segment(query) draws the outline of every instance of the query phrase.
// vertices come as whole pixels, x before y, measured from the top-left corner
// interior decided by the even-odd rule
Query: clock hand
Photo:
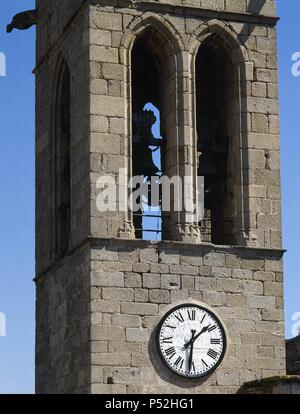
[[[192,346],[190,345],[194,342],[194,338],[196,331],[197,330],[191,330],[192,336],[192,337],[189,342],[184,345],[185,350],[186,349],[190,346]]]
[[[189,372],[191,372],[193,361],[193,356],[194,346],[194,342],[192,342],[191,345],[190,349],[189,362]]]
[[[209,329],[210,325],[209,325],[205,327],[200,331],[200,333],[199,334],[195,336],[193,335],[191,339],[188,343],[183,346],[186,348],[187,348],[194,342],[204,333]]]
[[[189,371],[191,371],[193,360],[193,356],[194,342],[194,338],[196,331],[197,330],[191,330],[192,336],[191,340],[189,342],[190,350],[189,359],[188,363]]]
[[[197,337],[194,337],[194,341],[200,337],[203,333],[207,332],[210,327],[210,325],[209,325],[205,327],[204,327],[198,335],[195,336]]]

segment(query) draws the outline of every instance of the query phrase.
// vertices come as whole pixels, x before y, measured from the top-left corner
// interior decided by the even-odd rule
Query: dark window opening
[[[198,158],[198,176],[203,176],[205,184],[204,211],[204,219],[199,223],[202,241],[217,244],[233,244],[234,225],[233,220],[233,187],[231,178],[232,160],[230,141],[234,109],[233,74],[233,68],[226,49],[220,41],[215,39],[206,41],[199,50],[196,61],[197,85],[197,124],[198,142],[197,146]]]
[[[56,97],[55,118],[55,244],[56,258],[62,258],[68,252],[70,245],[71,221],[71,178],[70,155],[70,75],[67,65],[63,63],[59,77]]]
[[[142,176],[145,182],[150,182],[151,177],[159,177],[163,174],[164,168],[164,140],[162,139],[160,118],[161,112],[160,104],[161,102],[161,82],[160,78],[159,67],[147,44],[148,37],[144,36],[136,42],[132,52],[132,164],[132,176]],[[151,191],[149,191],[147,199],[143,199],[143,206],[141,210],[133,213],[133,218],[135,230],[136,239],[157,240],[163,239],[161,203],[160,199],[155,203],[151,196]]]

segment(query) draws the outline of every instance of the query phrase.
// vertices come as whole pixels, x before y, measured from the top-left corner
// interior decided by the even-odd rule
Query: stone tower
[[[36,391],[43,393],[236,393],[245,382],[285,373],[281,215],[276,19],[275,0],[37,0],[36,133]],[[170,309],[184,303],[198,304],[210,308],[221,321],[227,334],[227,348],[223,361],[214,372],[197,380],[176,375],[160,359],[155,340],[158,323]],[[182,198],[195,202],[198,176],[205,176],[204,216],[200,221],[186,208],[161,214],[159,240],[148,242],[144,220],[127,206],[131,195],[126,180],[144,168],[155,169],[149,154],[149,142],[160,147],[161,170],[166,176],[191,177],[191,185],[184,187]],[[117,180],[124,208],[117,211],[101,211],[98,204],[99,178],[105,175]],[[150,137],[153,114],[145,111],[145,104],[151,104],[160,113],[160,136]],[[120,181],[120,169],[126,173]]]

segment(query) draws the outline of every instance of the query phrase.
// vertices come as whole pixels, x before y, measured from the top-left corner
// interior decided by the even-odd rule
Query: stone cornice
[[[252,14],[248,13],[241,13],[224,11],[220,11],[209,9],[200,8],[187,5],[173,5],[170,3],[155,3],[144,1],[139,1],[134,3],[137,9],[141,9],[151,11],[164,12],[177,14],[194,17],[211,18],[215,18],[221,20],[238,22],[245,23],[260,24],[264,25],[275,26],[279,19],[278,17],[259,15]]]
[[[87,246],[92,249],[101,246],[124,246],[127,248],[139,248],[156,247],[161,251],[164,249],[172,248],[184,250],[187,249],[190,251],[201,250],[208,252],[227,253],[241,254],[246,256],[248,252],[252,257],[256,256],[257,257],[271,258],[281,260],[286,250],[273,248],[264,248],[241,246],[228,245],[228,246],[215,245],[210,243],[201,243],[197,244],[193,243],[187,243],[179,241],[152,241],[131,239],[111,238],[101,238],[90,236],[78,243],[78,245],[71,249],[65,257],[60,260],[53,263],[36,275],[33,281],[37,282],[45,275],[54,269],[60,267],[66,259],[77,251]]]
[[[268,16],[261,14],[245,13],[222,11],[191,6],[192,5],[175,5],[167,1],[163,3],[143,0],[90,0],[90,4],[97,6],[105,6],[103,5],[123,8],[124,7],[130,7],[139,10],[157,12],[162,14],[167,13],[179,15],[184,17],[203,18],[212,18],[227,21],[233,21],[243,23],[257,24],[271,26],[275,26],[280,18],[276,16]]]

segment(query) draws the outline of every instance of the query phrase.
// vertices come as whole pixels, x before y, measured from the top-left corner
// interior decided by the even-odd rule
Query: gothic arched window
[[[196,80],[197,126],[198,142],[197,146],[198,158],[198,176],[205,177],[204,216],[200,223],[201,240],[218,244],[236,244],[236,237],[240,223],[237,212],[239,177],[238,171],[240,170],[239,159],[240,152],[239,141],[239,131],[240,127],[238,123],[239,105],[239,89],[235,69],[232,63],[229,50],[223,40],[216,35],[212,35],[200,45],[196,59]]]
[[[61,258],[68,252],[70,245],[71,221],[71,179],[70,156],[70,128],[71,124],[70,119],[70,74],[68,66],[64,60],[60,68],[57,82],[54,114],[55,118],[54,145],[54,207],[55,235],[54,239],[55,249],[55,254],[56,258]]]
[[[146,182],[152,177],[160,177],[169,173],[172,166],[176,161],[167,156],[172,150],[172,146],[176,146],[175,131],[177,125],[176,120],[176,83],[175,56],[170,43],[155,27],[149,27],[137,38],[133,46],[131,58],[132,100],[132,177],[142,176]],[[164,192],[161,185],[158,192],[149,194],[148,202],[151,206],[151,212],[147,207],[133,213],[133,220],[136,238],[141,239],[171,239],[171,219],[172,213],[168,211],[162,211],[161,198]],[[174,139],[170,140],[171,135]]]

